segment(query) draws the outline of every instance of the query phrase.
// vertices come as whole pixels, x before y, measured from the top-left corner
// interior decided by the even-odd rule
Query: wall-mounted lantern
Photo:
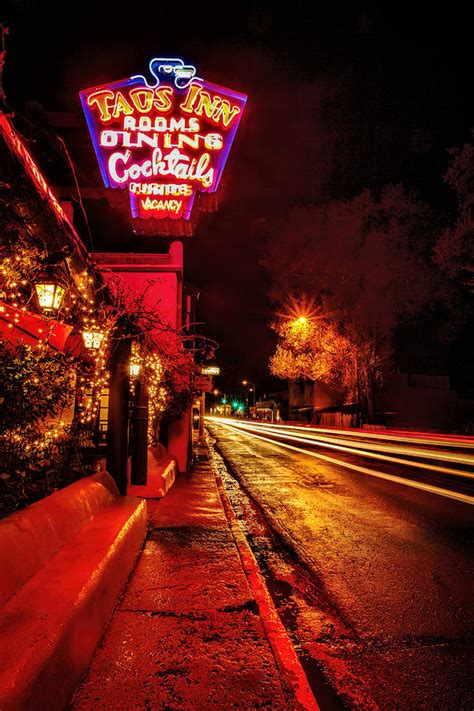
[[[104,338],[104,334],[99,331],[84,331],[82,332],[84,343],[86,348],[95,350],[99,349],[101,345]]]
[[[138,363],[130,363],[130,376],[132,377],[136,377],[139,375],[140,371],[140,364]]]
[[[65,293],[65,287],[59,283],[52,281],[44,281],[35,284],[35,287],[38,304],[40,309],[46,313],[50,313],[57,312],[61,306]]]

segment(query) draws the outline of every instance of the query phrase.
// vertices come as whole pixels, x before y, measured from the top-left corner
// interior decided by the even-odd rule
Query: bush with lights
[[[94,294],[92,288],[94,277],[85,272],[74,277],[50,262],[66,263],[62,255],[50,256],[46,251],[19,238],[13,241],[3,234],[0,250],[0,315],[5,333],[5,341],[0,339],[0,517],[37,500],[89,473],[91,469],[86,447],[91,444],[93,411],[96,405],[98,387],[103,385],[103,373],[107,359],[102,349],[92,357],[76,358],[51,348],[49,343],[54,325],[66,324],[79,330],[95,326]],[[61,419],[61,411],[73,405],[75,396],[80,393],[80,387],[87,387],[92,396],[81,413],[66,425]],[[28,314],[35,313],[44,317],[35,339],[26,329]]]
[[[73,359],[65,354],[50,354],[45,347],[33,347],[19,343],[15,346],[0,341],[0,515],[5,515],[15,509],[28,504],[50,493],[55,489],[73,480],[77,468],[81,463],[77,461],[78,455],[77,439],[71,431],[71,427],[65,427],[59,422],[48,422],[48,418],[56,417],[62,410],[73,403],[75,388],[75,377]],[[68,482],[63,481],[66,472],[68,476]]]

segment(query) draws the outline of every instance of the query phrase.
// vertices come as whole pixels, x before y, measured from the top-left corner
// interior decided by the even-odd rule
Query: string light
[[[87,269],[79,274],[75,273],[66,278],[62,272],[58,283],[55,273],[45,273],[45,265],[48,255],[34,246],[17,241],[14,246],[3,246],[0,251],[0,300],[26,311],[34,296],[39,308],[48,315],[56,312],[61,314],[61,319],[76,325],[81,316],[94,313],[96,309],[95,278]],[[15,248],[15,255],[8,254],[6,250]]]
[[[142,349],[146,351],[146,347],[142,346],[139,341],[134,340],[131,347],[130,370],[130,392],[132,398],[134,393],[138,375],[142,373],[145,379],[148,391],[148,439],[150,444],[154,443],[156,425],[166,408],[169,401],[169,395],[164,384],[165,367],[161,357],[156,351],[142,353]]]
[[[149,398],[148,437],[150,443],[154,441],[155,427],[157,422],[165,410],[169,400],[169,396],[167,391],[163,384],[165,369],[162,359],[157,352],[148,353],[144,360],[147,375],[147,379]]]
[[[89,377],[83,375],[80,378],[80,390],[85,397],[85,405],[81,413],[80,420],[80,424],[94,424],[98,415],[100,406],[100,401],[104,391],[109,385],[109,377],[108,367],[110,335],[113,327],[113,321],[109,319],[109,321],[104,323],[101,327],[100,333],[101,337],[100,342],[96,348],[88,350],[88,354],[92,367],[92,371]],[[87,319],[85,324],[86,328],[97,325],[97,320],[95,319]]]
[[[134,339],[131,346],[130,371],[131,383],[130,383],[132,390],[134,386],[134,379],[139,375],[142,365],[139,346],[138,342]]]

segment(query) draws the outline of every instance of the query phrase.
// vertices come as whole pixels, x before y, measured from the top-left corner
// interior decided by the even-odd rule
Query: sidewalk
[[[90,709],[150,709],[154,710],[245,709],[301,709],[278,668],[262,623],[258,606],[251,593],[234,538],[219,493],[212,466],[204,460],[205,452],[201,447],[202,461],[198,462],[190,473],[180,475],[164,499],[148,501],[149,529],[144,549],[130,578],[87,674],[77,692],[71,707],[75,711]]]

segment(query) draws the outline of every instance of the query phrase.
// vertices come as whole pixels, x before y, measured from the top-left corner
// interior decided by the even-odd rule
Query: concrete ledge
[[[37,534],[44,539],[41,554],[55,546],[46,544],[47,535],[55,539],[56,552],[41,562],[38,569],[10,597],[0,610],[0,708],[4,711],[23,711],[28,708],[55,710],[64,709],[87,666],[115,606],[118,597],[140,551],[146,532],[146,501],[119,496],[109,475],[102,473],[71,486],[10,518],[19,517],[26,526],[27,536],[18,524],[18,539],[13,549],[15,555],[21,554],[21,546],[26,544],[35,533],[35,526],[41,518],[38,511],[44,507],[51,517],[49,533]],[[74,501],[80,490],[77,505],[86,514],[94,512],[74,534],[62,519],[70,514],[76,528],[80,516],[74,517]],[[89,493],[93,502],[102,497],[102,506],[85,505]],[[62,544],[53,534],[64,530],[67,540]],[[99,491],[104,487],[112,496]],[[10,528],[10,541],[15,538]],[[50,500],[61,496],[60,502]]]
[[[133,496],[139,496],[147,499],[160,498],[164,497],[175,481],[177,473],[177,464],[174,458],[169,456],[163,451],[150,448],[148,455],[147,485],[140,485],[128,484],[127,489],[127,494]]]
[[[87,522],[99,511],[119,498],[119,493],[113,480],[105,471],[93,476],[87,477],[0,521],[0,569],[2,573],[0,580],[0,607],[33,575],[37,572],[42,565]]]

